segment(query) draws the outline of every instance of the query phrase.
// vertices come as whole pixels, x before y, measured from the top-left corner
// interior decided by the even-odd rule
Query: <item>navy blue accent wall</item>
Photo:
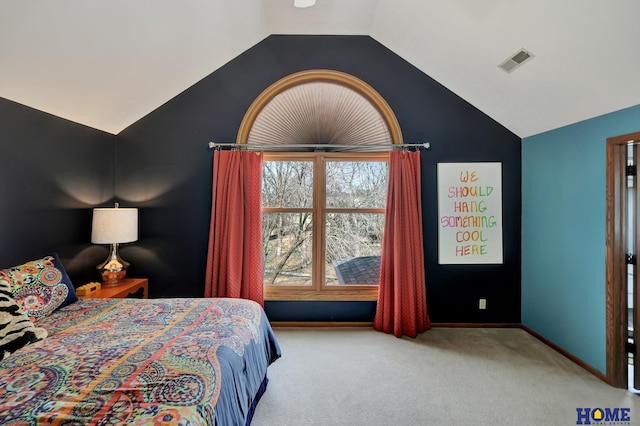
[[[368,36],[270,36],[119,134],[117,156],[117,199],[141,208],[141,241],[121,251],[132,263],[131,275],[149,276],[151,297],[186,296],[199,297],[203,295],[211,195],[212,152],[206,147],[209,141],[227,142],[234,141],[243,116],[253,100],[267,87],[284,76],[302,70],[322,68],[347,72],[370,84],[384,97],[396,114],[406,142],[431,142],[432,149],[422,153],[423,212],[428,307],[432,322],[520,323],[520,234],[521,207],[520,184],[520,138]],[[436,168],[437,162],[469,162],[474,161],[500,161],[503,167],[503,209],[504,265],[437,265],[437,235],[438,229]],[[298,302],[266,302],[269,317],[277,320],[330,321],[339,318],[367,321],[373,318],[372,303]],[[478,311],[478,297],[487,297],[488,310]]]
[[[364,319],[373,319],[376,309],[376,302],[336,301],[331,302],[321,301],[306,301],[302,302],[280,301],[267,301],[265,308],[270,321],[298,321],[343,322],[360,322]]]
[[[108,255],[107,247],[91,246],[90,241],[92,207],[113,199],[114,191],[114,149],[116,136],[53,116],[5,99],[0,98],[0,199],[2,203],[0,210],[0,268],[5,268],[38,258],[52,252],[58,252],[65,268],[76,286],[98,278],[94,267]]]

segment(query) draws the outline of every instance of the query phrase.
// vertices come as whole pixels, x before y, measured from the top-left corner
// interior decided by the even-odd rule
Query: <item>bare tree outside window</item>
[[[263,168],[263,184],[262,188],[263,203],[263,207],[286,208],[311,208],[313,203],[313,163],[310,161],[265,161]]]
[[[346,161],[326,161],[326,208],[384,208],[386,199],[388,168],[388,163],[384,162]]]
[[[347,157],[343,160],[333,156],[326,158],[320,154],[303,161],[282,159],[265,161],[263,172],[263,211],[264,281],[266,286],[288,286],[317,287],[347,285],[378,285],[379,259],[381,248],[387,185],[388,165],[386,161],[369,161]],[[314,268],[314,260],[317,256],[320,263]]]
[[[296,213],[282,212],[263,213],[263,243],[265,272],[265,285],[311,285],[312,273],[312,214],[310,210]],[[265,161],[263,168],[263,207],[279,209],[311,209],[313,205],[313,163],[309,161]]]
[[[326,165],[326,203],[327,211],[325,224],[326,228],[325,233],[326,248],[325,253],[325,285],[349,284],[378,285],[379,261],[384,223],[384,214],[371,212],[355,212],[351,209],[385,209],[388,169],[387,162],[344,161],[328,161]]]

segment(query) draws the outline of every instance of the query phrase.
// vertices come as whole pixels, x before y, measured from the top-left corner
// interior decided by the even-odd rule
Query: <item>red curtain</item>
[[[397,337],[404,335],[412,337],[430,328],[430,320],[427,314],[421,202],[420,165],[420,152],[391,151],[389,161],[389,177],[382,252],[378,301],[374,323],[375,330],[392,333]]]
[[[243,298],[253,300],[264,306],[263,285],[262,220],[261,204],[262,188],[262,153],[234,150],[232,151],[216,151],[214,155],[213,172],[212,208],[208,250],[205,287],[205,297],[224,297]]]

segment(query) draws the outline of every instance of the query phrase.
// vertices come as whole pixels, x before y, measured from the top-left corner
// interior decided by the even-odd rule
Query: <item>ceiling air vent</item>
[[[506,72],[509,73],[513,71],[529,60],[535,56],[532,53],[524,49],[521,49],[500,64],[498,66]]]

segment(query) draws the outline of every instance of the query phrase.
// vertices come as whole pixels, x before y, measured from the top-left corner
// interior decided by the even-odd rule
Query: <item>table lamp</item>
[[[115,285],[121,282],[125,277],[129,263],[125,261],[119,256],[118,249],[119,244],[137,241],[138,237],[138,208],[119,208],[119,204],[115,202],[115,208],[94,208],[93,213],[91,242],[95,244],[110,244],[111,247],[109,255],[105,261],[97,266],[97,268],[101,276],[103,285]]]

